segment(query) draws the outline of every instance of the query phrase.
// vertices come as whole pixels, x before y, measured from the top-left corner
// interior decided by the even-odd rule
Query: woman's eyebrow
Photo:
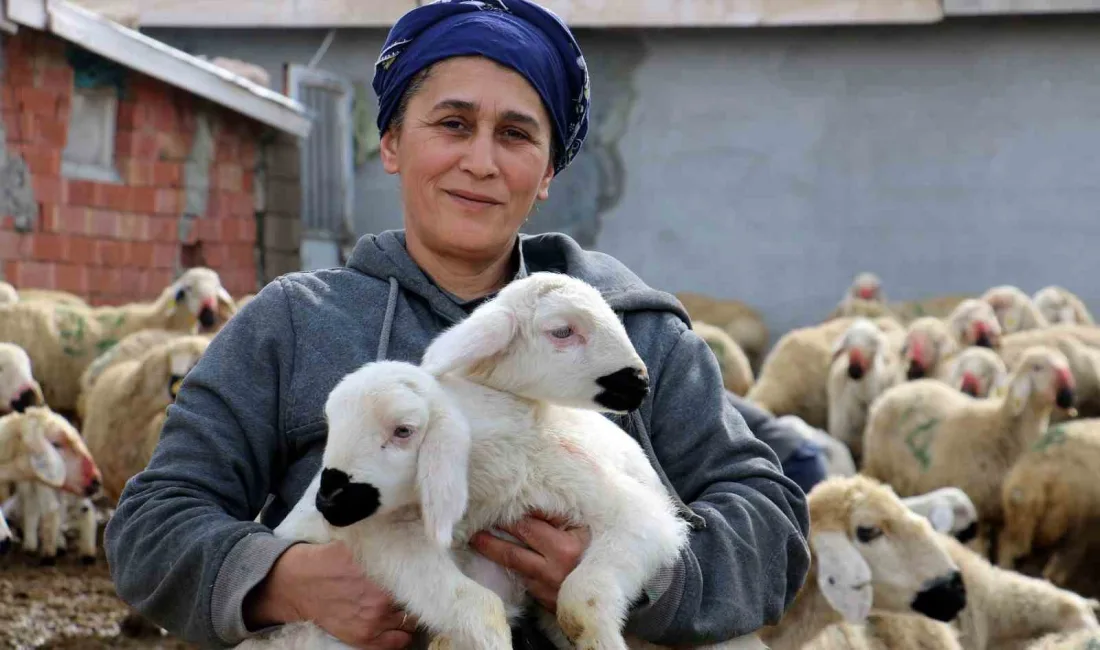
[[[537,130],[541,127],[539,121],[534,117],[526,113],[510,109],[502,113],[501,118],[506,121],[525,125]],[[445,109],[472,112],[476,112],[478,108],[478,104],[467,100],[453,99],[444,99],[437,103],[432,110],[441,110]]]

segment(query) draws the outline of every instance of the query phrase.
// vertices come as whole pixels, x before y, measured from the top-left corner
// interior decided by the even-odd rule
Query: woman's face
[[[535,89],[519,74],[482,57],[457,57],[437,63],[420,89],[410,99],[398,134],[391,129],[381,138],[381,155],[386,172],[400,174],[407,236],[413,242],[441,254],[468,259],[492,259],[507,253],[536,198],[546,200],[553,169],[549,154],[553,126]]]

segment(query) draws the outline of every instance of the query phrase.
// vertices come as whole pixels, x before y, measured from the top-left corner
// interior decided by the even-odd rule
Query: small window
[[[113,85],[89,88],[75,88],[73,93],[66,147],[63,153],[62,173],[66,177],[108,182],[122,182],[114,166],[115,135],[117,119],[118,91]]]

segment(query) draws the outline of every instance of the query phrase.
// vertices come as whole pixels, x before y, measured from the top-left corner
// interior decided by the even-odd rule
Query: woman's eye
[[[529,139],[526,133],[515,129],[509,129],[505,131],[505,135],[510,138],[517,139],[525,140]]]
[[[570,337],[573,333],[573,329],[569,326],[566,326],[549,331],[552,336],[559,339],[565,339]]]

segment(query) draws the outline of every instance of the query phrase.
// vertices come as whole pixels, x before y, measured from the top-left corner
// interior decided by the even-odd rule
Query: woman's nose
[[[491,133],[479,129],[469,141],[469,146],[460,163],[460,168],[478,178],[488,178],[497,175],[499,171],[496,160],[496,146]]]

